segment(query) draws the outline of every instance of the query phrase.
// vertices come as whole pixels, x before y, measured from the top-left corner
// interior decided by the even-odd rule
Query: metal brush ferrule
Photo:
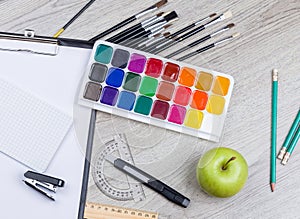
[[[146,28],[145,29],[146,31],[160,29],[158,28],[163,28],[167,22],[166,21],[162,21],[158,23],[153,25]]]
[[[160,19],[161,17],[154,16],[141,22],[141,26],[144,27],[150,26],[151,25],[159,21],[160,21]]]
[[[161,35],[160,32],[156,33],[153,33],[148,36],[149,40],[153,39],[160,36],[158,35]],[[146,44],[146,43],[145,42],[145,44]]]
[[[208,21],[206,20],[210,19],[210,17],[206,17],[206,18],[201,19],[196,22],[195,21],[195,26],[197,26],[205,21]]]
[[[158,34],[162,32],[164,30],[163,26],[162,28],[157,28],[149,31],[152,33],[148,36],[148,38],[153,37],[153,36]]]
[[[159,41],[161,41],[161,40],[166,38],[163,36],[159,37],[157,39],[151,40],[148,42],[148,40],[145,44],[147,48],[148,47]]]
[[[156,7],[151,7],[135,15],[135,18],[139,19],[140,18],[146,15],[147,14],[148,14],[156,10],[158,8]]]
[[[157,50],[158,49],[172,42],[174,40],[170,39],[165,42],[161,44],[156,46]]]
[[[223,14],[222,15],[216,18],[204,25],[205,29],[206,28],[215,24],[223,20],[225,19],[223,18],[225,18]]]
[[[232,40],[234,38],[230,36],[230,37],[225,38],[215,43],[215,46],[219,45],[228,41]]]
[[[156,35],[156,34],[160,33],[166,29],[164,27],[166,26],[162,26],[155,28],[150,30],[150,31],[152,35]]]
[[[211,34],[211,37],[213,37],[226,31],[230,28],[226,27],[224,29],[224,27],[220,29]]]

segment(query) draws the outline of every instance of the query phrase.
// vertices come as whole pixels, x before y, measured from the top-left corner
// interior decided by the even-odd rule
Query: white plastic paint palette
[[[95,45],[85,74],[80,93],[79,100],[80,104],[94,109],[146,123],[182,133],[218,142],[221,136],[224,123],[232,92],[234,81],[232,77],[228,75],[214,71],[167,59],[161,57],[103,41],[97,41]]]

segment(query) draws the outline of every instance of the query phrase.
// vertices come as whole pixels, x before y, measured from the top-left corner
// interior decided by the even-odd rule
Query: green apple
[[[242,189],[246,182],[248,177],[248,166],[246,161],[241,154],[236,151],[229,148],[220,147],[218,148],[212,149],[205,153],[200,159],[197,168],[197,178],[198,182],[204,191],[213,196],[220,197],[224,198],[232,196],[238,193]]]

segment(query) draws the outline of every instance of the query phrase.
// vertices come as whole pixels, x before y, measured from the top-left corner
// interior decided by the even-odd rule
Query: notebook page
[[[6,154],[33,169],[41,171],[45,170],[49,164],[67,132],[72,124],[72,118],[51,105],[29,93],[24,91],[0,78],[0,101],[1,105],[0,110],[0,151]]]

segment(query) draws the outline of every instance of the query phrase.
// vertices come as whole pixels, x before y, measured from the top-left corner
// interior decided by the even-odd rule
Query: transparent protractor
[[[127,175],[114,168],[113,165],[106,161],[106,155],[112,155],[116,156],[120,155],[121,158],[133,164],[133,161],[130,152],[127,147],[115,140],[106,143],[104,147],[98,151],[92,162],[92,173],[93,179],[95,183],[99,190],[107,196],[113,199],[123,201],[130,200],[141,201],[145,199],[145,195],[141,183],[134,181],[130,181]]]

